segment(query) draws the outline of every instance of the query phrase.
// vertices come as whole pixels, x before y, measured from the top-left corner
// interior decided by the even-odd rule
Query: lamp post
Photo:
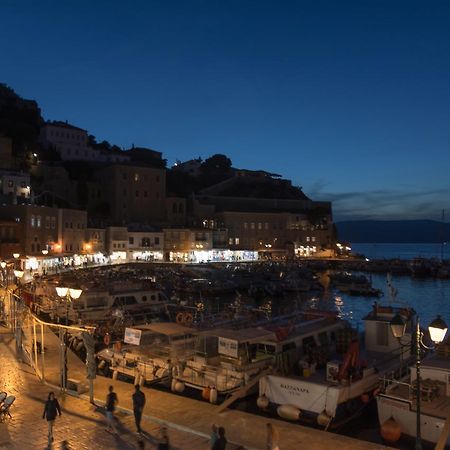
[[[19,352],[22,347],[22,333],[20,319],[20,313],[21,299],[21,280],[24,274],[24,271],[18,270],[14,270],[14,274],[16,278],[16,280],[18,291],[18,298],[14,300],[14,296],[10,296],[13,298],[14,312],[13,319],[14,327],[16,334],[16,347]]]
[[[65,287],[60,287],[56,287],[57,294],[61,299],[65,298],[66,302],[66,307],[65,324],[67,328],[68,325],[69,306],[72,299],[75,300],[79,298],[82,293],[82,289],[77,289]],[[67,347],[66,343],[67,339],[67,329],[66,327],[63,332],[60,336],[62,341],[61,344],[62,349],[61,374],[61,385],[63,390],[65,390],[67,386]]]
[[[422,450],[421,431],[421,394],[420,387],[421,347],[431,349],[423,343],[423,334],[420,329],[420,321],[418,315],[417,317],[414,336],[415,344],[415,349],[416,383],[416,429],[415,450]],[[439,315],[430,324],[428,328],[431,340],[437,345],[442,342],[447,331],[447,325]],[[399,340],[404,336],[406,328],[406,323],[402,317],[398,314],[396,314],[391,321],[390,325],[393,336]]]

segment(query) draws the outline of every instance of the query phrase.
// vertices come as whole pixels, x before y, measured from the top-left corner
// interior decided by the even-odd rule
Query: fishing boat
[[[191,328],[172,322],[161,322],[137,326],[132,328],[126,328],[124,335],[123,343],[117,342],[109,345],[96,354],[98,370],[101,374],[115,378],[119,377],[131,380],[136,384],[152,383],[166,381],[171,381],[172,371],[179,371],[178,366],[182,364],[192,355],[194,347],[194,339]]]
[[[296,347],[296,363],[288,374],[268,374],[260,379],[258,405],[263,409],[275,412],[281,417],[292,420],[304,420],[308,422],[315,422],[321,426],[335,428],[339,427],[360,413],[378,390],[380,376],[388,372],[400,375],[410,357],[410,350],[402,347],[390,333],[389,322],[396,314],[400,314],[410,326],[415,313],[413,309],[388,306],[381,306],[375,303],[372,310],[365,318],[364,347],[361,343],[363,340],[354,330],[318,329],[303,334],[303,338]]]
[[[293,365],[295,349],[305,340],[305,346],[317,334],[322,340],[327,339],[328,333],[334,333],[343,328],[348,329],[348,322],[339,319],[334,313],[315,311],[308,311],[293,316],[280,318],[264,322],[259,327],[239,328],[226,328],[212,329],[197,333],[197,342],[193,358],[187,361],[183,372],[177,375],[177,379],[181,385],[200,390],[214,388],[218,396],[230,394],[241,389],[247,392],[252,386],[256,387],[259,377],[266,374],[268,370],[285,370]]]
[[[448,434],[448,423],[450,415],[450,339],[439,346],[437,352],[423,359],[421,363],[420,392],[420,420],[421,436],[423,440],[436,444],[439,440],[446,424],[447,436],[443,437],[443,444],[450,445],[450,438]],[[380,393],[376,396],[379,421],[383,434],[383,427],[389,425],[396,428],[395,440],[400,438],[401,434],[412,437],[416,437],[417,413],[417,379],[415,370],[411,370],[409,375],[400,380],[385,378],[383,388]]]
[[[92,324],[99,325],[118,322],[128,324],[145,323],[162,317],[167,311],[167,307],[170,302],[160,287],[150,280],[142,280],[134,279],[115,281],[106,280],[99,281],[95,280],[84,281],[81,286],[82,292],[80,297],[67,303],[66,299],[59,298],[56,294],[56,283],[47,282],[38,289],[32,295],[34,306],[38,313],[48,316],[54,320],[58,318],[62,319],[67,317],[69,321],[81,324]]]

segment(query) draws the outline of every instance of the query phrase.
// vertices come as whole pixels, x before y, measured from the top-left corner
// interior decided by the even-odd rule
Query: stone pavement
[[[51,447],[47,447],[47,423],[42,417],[44,402],[51,388],[41,383],[29,366],[17,362],[15,358],[15,345],[11,334],[4,328],[0,328],[0,390],[16,396],[16,400],[11,409],[12,419],[7,419],[5,423],[0,423],[0,449],[30,450],[51,448],[60,449],[64,440],[68,442],[69,448],[73,450],[91,450],[114,449],[132,450],[138,448],[133,417],[125,413],[117,412],[119,434],[117,437],[106,431],[103,409],[95,407],[85,400],[67,395],[62,398],[57,390],[55,391],[62,408],[62,416],[55,419],[54,442]],[[174,429],[169,429],[170,442],[174,449],[201,450],[209,449],[208,440],[195,434]],[[142,424],[146,449],[155,449],[160,427],[157,423],[146,420]]]

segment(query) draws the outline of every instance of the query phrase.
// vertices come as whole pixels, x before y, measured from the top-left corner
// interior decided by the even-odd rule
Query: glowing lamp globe
[[[430,324],[428,328],[431,340],[435,343],[438,344],[442,342],[443,341],[446,334],[448,328],[444,320],[438,315],[436,319],[433,320]]]
[[[390,325],[392,333],[395,338],[399,339],[404,336],[406,327],[406,323],[405,321],[400,314],[396,314],[392,319],[390,322]]]

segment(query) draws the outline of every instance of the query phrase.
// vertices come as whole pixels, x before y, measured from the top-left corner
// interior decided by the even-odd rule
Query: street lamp
[[[13,298],[14,310],[14,326],[16,333],[16,347],[19,352],[22,347],[22,333],[20,319],[19,321],[21,315],[19,314],[21,305],[21,279],[24,275],[24,271],[18,270],[14,270],[14,274],[16,278],[16,280],[18,291],[18,299]]]
[[[414,337],[415,341],[415,352],[416,359],[415,363],[416,367],[416,431],[415,450],[422,450],[421,431],[421,410],[420,373],[421,360],[420,357],[421,346],[427,349],[431,349],[423,343],[423,334],[420,329],[420,323],[418,315],[417,317]],[[431,340],[437,345],[443,341],[448,328],[444,320],[443,321],[439,315],[430,324],[428,328]],[[404,336],[406,328],[406,323],[400,314],[396,314],[390,322],[390,325],[393,336],[399,340]]]
[[[66,298],[66,311],[65,322],[66,328],[68,325],[69,306],[72,299],[75,300],[79,298],[82,293],[82,289],[77,289],[65,287],[56,287],[57,295],[61,298]],[[62,340],[63,342],[63,352],[62,371],[62,375],[61,379],[62,383],[62,389],[65,389],[67,386],[67,334],[67,327],[64,332]]]

